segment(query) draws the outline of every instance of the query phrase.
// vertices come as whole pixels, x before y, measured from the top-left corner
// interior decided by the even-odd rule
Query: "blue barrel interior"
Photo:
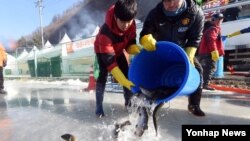
[[[161,41],[156,44],[157,48],[156,51],[150,51],[142,50],[140,54],[136,55],[133,59],[130,65],[129,74],[128,73],[129,78],[136,86],[132,90],[133,93],[141,92],[140,87],[150,90],[152,90],[164,87],[165,88],[176,89],[176,91],[166,97],[162,97],[156,100],[157,103],[165,102],[169,100],[178,95],[186,95],[190,94],[197,89],[200,82],[199,72],[190,64],[185,52],[182,48],[175,44],[170,42],[165,41]]]

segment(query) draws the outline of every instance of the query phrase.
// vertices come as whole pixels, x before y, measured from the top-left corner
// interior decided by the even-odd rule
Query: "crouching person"
[[[100,70],[96,85],[96,109],[95,113],[98,118],[104,116],[103,106],[103,102],[105,86],[107,80],[108,72],[110,72],[113,76],[118,82],[118,83],[122,85],[124,90],[125,106],[127,106],[129,102],[131,95],[130,88],[135,85],[127,79],[128,71],[128,63],[124,53],[124,49],[130,54],[136,54],[140,52],[140,47],[136,45],[136,26],[134,18],[135,18],[137,11],[137,5],[136,0],[118,0],[115,4],[110,7],[106,14],[105,22],[102,26],[96,38],[94,45],[94,49],[96,54],[99,67]]]

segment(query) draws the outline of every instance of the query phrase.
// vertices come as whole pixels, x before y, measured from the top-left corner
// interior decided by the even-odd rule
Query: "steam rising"
[[[83,38],[93,36],[93,32],[104,23],[105,15],[106,12],[110,6],[116,2],[116,0],[103,1],[99,0],[89,0],[89,3],[81,8],[77,13],[66,22],[56,31],[51,35],[49,39],[52,44],[57,44],[65,33],[67,33],[72,40],[82,39]],[[155,1],[149,0],[137,0],[138,4],[138,11],[137,18],[143,22],[145,18],[148,13],[160,0],[153,0]]]

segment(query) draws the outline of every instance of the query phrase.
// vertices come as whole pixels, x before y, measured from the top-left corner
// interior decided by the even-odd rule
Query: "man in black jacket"
[[[155,8],[150,11],[144,23],[143,28],[140,34],[140,43],[146,50],[150,51],[154,51],[156,48],[156,41],[169,41],[177,44],[185,50],[188,57],[191,63],[196,67],[200,74],[201,80],[202,80],[202,68],[198,60],[194,57],[197,48],[201,39],[203,27],[204,19],[203,13],[195,1],[191,0],[162,0]],[[205,116],[205,114],[200,108],[200,103],[202,92],[202,81],[199,87],[194,93],[189,96],[189,100],[188,109],[191,113],[197,116]]]

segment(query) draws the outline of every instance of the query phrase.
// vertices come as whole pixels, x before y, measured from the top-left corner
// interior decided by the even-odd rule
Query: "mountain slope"
[[[84,2],[80,3],[81,5],[74,9],[70,9],[70,10],[74,10],[71,15],[70,17],[62,17],[63,20],[56,25],[50,25],[45,29],[45,33],[47,36],[49,41],[53,44],[57,44],[62,38],[65,33],[67,33],[69,37],[73,40],[75,40],[79,39],[83,37],[90,36],[92,32],[96,29],[96,26],[100,26],[103,24],[106,11],[110,6],[116,2],[116,0],[110,0],[106,1],[102,0],[85,0]],[[141,20],[142,21],[144,20],[148,13],[160,0],[137,0],[138,4],[138,10],[137,19]]]

